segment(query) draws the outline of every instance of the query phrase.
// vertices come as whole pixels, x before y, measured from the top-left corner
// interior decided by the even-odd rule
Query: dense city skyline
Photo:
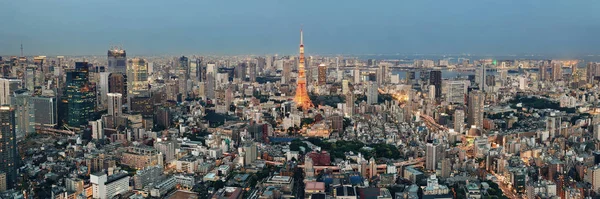
[[[340,2],[320,1],[193,1],[179,2],[106,0],[101,2],[70,0],[55,2],[23,1],[0,3],[0,17],[6,21],[0,36],[0,199],[398,199],[588,199],[600,197],[600,57],[598,16],[591,1],[567,2],[558,1],[494,2],[470,1],[364,2],[353,0]]]
[[[600,43],[598,22],[600,17],[592,13],[600,2],[592,1],[563,2],[559,1],[522,2],[508,1],[494,2],[472,1],[452,1],[444,2],[430,1],[408,2],[385,1],[371,2],[367,5],[360,1],[329,2],[313,1],[271,1],[249,2],[241,1],[234,2],[193,1],[170,3],[159,1],[80,1],[41,2],[33,1],[12,1],[0,3],[6,12],[0,13],[5,28],[0,33],[0,55],[17,55],[22,41],[26,55],[102,55],[107,46],[119,44],[135,55],[182,54],[211,54],[226,55],[249,54],[293,54],[297,52],[294,34],[300,25],[306,26],[306,41],[308,54],[354,54],[441,53],[506,54],[549,54],[562,56],[600,54],[600,47],[594,44]]]

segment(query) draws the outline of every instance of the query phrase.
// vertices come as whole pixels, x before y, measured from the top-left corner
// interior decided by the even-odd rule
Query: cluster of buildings
[[[129,57],[123,49],[111,48],[105,57],[0,57],[0,198],[56,198],[65,199],[94,198],[212,198],[219,199],[256,198],[265,199],[288,198],[481,198],[505,196],[511,198],[575,198],[596,197],[600,192],[600,117],[599,96],[600,64],[571,60],[499,60],[467,58],[434,60],[380,60],[345,57],[305,56],[302,36],[298,56],[234,56]]]

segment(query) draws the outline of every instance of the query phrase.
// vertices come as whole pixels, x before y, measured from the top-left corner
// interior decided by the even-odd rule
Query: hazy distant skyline
[[[392,0],[372,1],[347,0],[343,1],[318,1],[314,0],[296,1],[267,0],[253,1],[204,1],[112,0],[95,1],[65,0],[50,1],[20,0],[0,2],[1,12],[0,55],[18,55],[21,41],[25,48],[25,55],[104,55],[111,45],[120,45],[131,55],[164,54],[176,55],[181,54],[293,54],[297,52],[299,26],[304,25],[306,54],[372,54],[413,53],[534,54],[581,55],[600,54],[600,15],[596,12],[600,5],[600,1],[589,0],[571,1],[549,0],[506,1],[471,0],[441,1],[437,0],[403,1]]]

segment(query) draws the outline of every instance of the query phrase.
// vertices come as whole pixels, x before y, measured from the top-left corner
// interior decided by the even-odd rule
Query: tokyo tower
[[[301,28],[300,33],[300,37],[299,58],[298,75],[296,91],[294,99],[294,101],[298,107],[300,107],[304,110],[306,110],[312,107],[313,107],[313,105],[308,95],[307,89],[306,88],[305,65],[304,51],[303,38],[303,33]]]

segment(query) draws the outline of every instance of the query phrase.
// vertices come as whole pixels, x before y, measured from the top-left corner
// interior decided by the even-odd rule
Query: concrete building
[[[475,126],[478,128],[483,128],[484,102],[485,98],[485,94],[480,91],[473,91],[469,94],[468,109],[468,115],[467,119],[469,126]]]
[[[162,153],[151,147],[137,146],[132,146],[127,149],[127,151],[123,152],[121,156],[121,164],[134,168],[139,169],[145,168],[145,167],[158,165],[161,166],[163,165],[163,157]]]
[[[378,93],[379,95],[378,88],[379,88],[377,83],[375,82],[370,82],[368,83],[367,92],[367,104],[372,105],[377,104],[378,100]]]
[[[147,167],[141,170],[136,171],[136,173],[133,177],[134,189],[139,190],[143,189],[144,188],[151,183],[153,183],[160,179],[163,173],[163,168],[160,166],[150,166],[152,167]]]
[[[119,173],[109,176],[104,173],[96,173],[90,175],[90,183],[92,184],[93,196],[94,199],[110,199],[119,194],[121,194],[129,191],[129,176],[125,173]]]

